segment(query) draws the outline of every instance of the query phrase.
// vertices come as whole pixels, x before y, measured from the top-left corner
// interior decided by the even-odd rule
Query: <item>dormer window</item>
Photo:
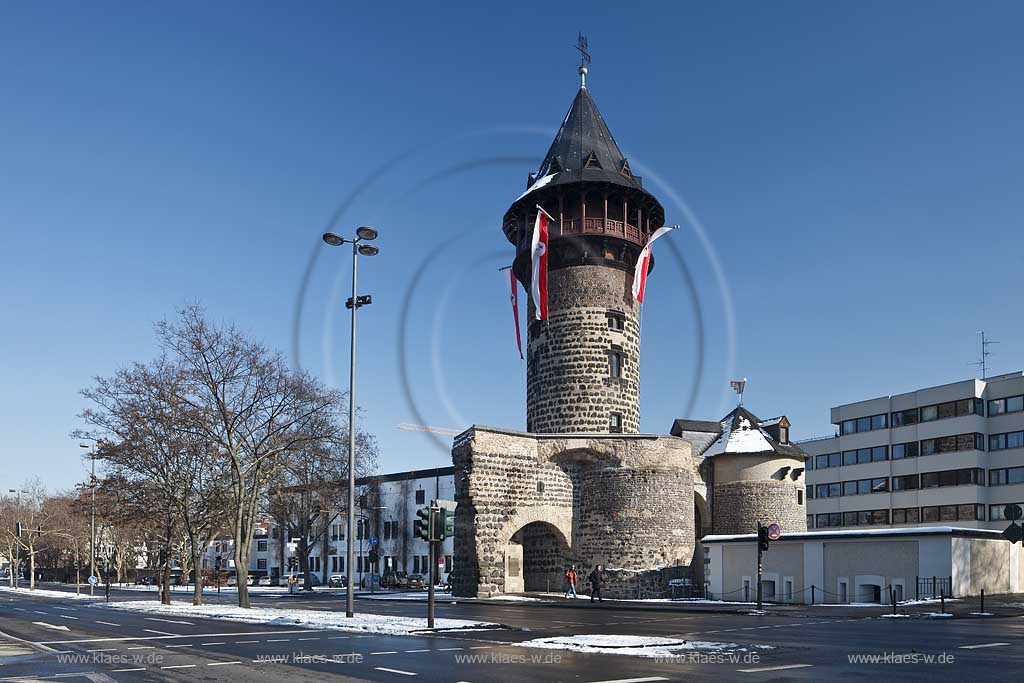
[[[585,169],[590,168],[595,168],[600,169],[602,167],[595,153],[591,152],[586,159],[584,166]]]
[[[784,445],[789,443],[788,427],[780,425],[779,430],[779,443]]]

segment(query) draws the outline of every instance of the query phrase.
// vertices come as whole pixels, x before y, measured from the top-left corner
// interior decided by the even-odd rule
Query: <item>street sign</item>
[[[782,531],[781,527],[778,523],[773,523],[768,526],[768,535],[769,539],[773,540],[777,540],[781,537]]]
[[[99,581],[98,577],[94,575],[88,577],[88,583],[93,586],[98,585]]]
[[[1024,516],[1024,511],[1020,505],[1016,504],[1009,504],[1004,507],[1004,517],[1012,522],[1014,522],[1020,519]]]
[[[1010,523],[1012,524],[1002,532],[1002,535],[1013,544],[1019,542],[1024,536],[1021,527],[1014,523]]]
[[[374,546],[378,545],[379,540],[377,536],[370,536],[369,539],[369,545]]]

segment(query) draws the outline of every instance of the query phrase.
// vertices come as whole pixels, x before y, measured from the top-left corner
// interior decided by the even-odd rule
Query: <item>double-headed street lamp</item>
[[[354,592],[352,568],[355,560],[354,544],[355,524],[355,438],[356,431],[355,420],[356,399],[355,390],[356,360],[356,315],[358,307],[371,304],[373,299],[368,295],[360,297],[357,293],[357,278],[358,256],[374,256],[380,252],[376,246],[367,243],[377,238],[378,232],[374,227],[362,226],[356,229],[356,239],[345,238],[333,232],[325,232],[322,237],[323,241],[331,246],[341,246],[347,243],[352,245],[352,296],[345,305],[351,310],[350,390],[349,395],[349,448],[348,523],[346,568],[347,572],[347,583],[346,616],[350,618],[354,616]]]

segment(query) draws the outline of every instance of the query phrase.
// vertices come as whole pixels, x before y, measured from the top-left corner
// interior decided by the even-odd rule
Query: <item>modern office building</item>
[[[1024,373],[1016,372],[983,379],[973,379],[832,407],[830,420],[836,427],[835,436],[800,442],[800,446],[811,456],[807,464],[808,530],[819,529],[930,525],[1002,530],[1007,524],[1002,511],[1007,503],[1024,503]]]

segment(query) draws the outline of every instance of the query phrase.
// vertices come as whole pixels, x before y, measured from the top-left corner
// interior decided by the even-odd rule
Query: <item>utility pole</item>
[[[757,564],[757,584],[756,588],[757,604],[757,609],[761,610],[763,606],[762,585],[763,557],[763,548],[764,544],[761,537],[762,535],[763,524],[759,521],[757,524],[758,533]]]
[[[89,445],[80,443],[80,447],[85,448],[90,448],[91,472],[90,484],[91,496],[91,512],[90,535],[90,562],[89,567],[90,583],[90,596],[94,596],[95,592],[95,584],[91,579],[95,574],[95,489],[96,485],[95,472],[95,443],[91,448]]]
[[[436,558],[440,523],[440,508],[436,499],[431,502],[428,520],[428,543],[429,553],[427,577],[428,583],[428,604],[427,627],[434,628],[435,614],[435,598],[434,571],[437,562]]]
[[[21,523],[16,521],[16,530],[15,553],[14,564],[12,570],[15,591],[18,587],[20,582],[20,549]],[[20,497],[22,493],[27,494],[27,491],[21,490],[11,489],[7,492],[16,494],[16,506],[17,514],[20,514]]]

